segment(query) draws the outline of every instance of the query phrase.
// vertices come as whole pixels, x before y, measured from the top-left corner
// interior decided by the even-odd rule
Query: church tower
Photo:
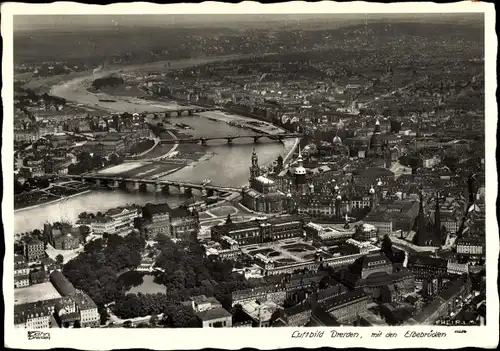
[[[295,175],[296,190],[302,193],[306,192],[307,183],[306,185],[306,170],[303,166],[303,161],[301,153],[300,146],[299,147],[299,151],[298,160],[297,158],[298,165],[295,169],[294,175]]]
[[[255,149],[253,149],[252,157],[251,159],[250,176],[250,180],[252,180],[260,176],[260,170],[258,162],[258,157],[255,151]]]
[[[443,237],[441,221],[440,213],[440,209],[439,196],[440,196],[439,192],[436,192],[436,201],[434,217],[434,227],[436,237],[437,237],[443,244],[446,238],[447,237]]]
[[[372,136],[371,135],[370,146],[370,153],[377,155],[381,154],[382,147],[381,138],[380,139],[381,132],[380,123],[378,119],[377,118]]]

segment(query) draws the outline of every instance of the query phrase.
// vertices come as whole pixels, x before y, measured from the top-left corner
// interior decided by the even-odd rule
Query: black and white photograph
[[[153,335],[176,342],[159,348],[223,347],[348,346],[394,347],[481,346],[494,348],[498,343],[498,295],[496,285],[499,237],[496,216],[497,177],[495,161],[497,117],[495,9],[487,4],[471,3],[456,8],[446,5],[402,5],[301,3],[234,5],[214,2],[221,10],[201,5],[137,5],[139,9],[63,3],[33,5],[10,3],[2,5],[4,52],[2,97],[4,104],[2,167],[4,187],[2,211],[6,248],[4,267],[6,330],[16,336],[8,346],[101,349],[129,347],[155,348]]]

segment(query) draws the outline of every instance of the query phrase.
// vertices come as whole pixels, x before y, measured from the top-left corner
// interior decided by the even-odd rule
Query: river
[[[239,187],[247,184],[251,162],[251,155],[254,147],[258,155],[260,164],[268,164],[274,161],[280,153],[284,158],[287,151],[291,149],[294,143],[293,139],[285,140],[285,144],[263,139],[255,145],[252,139],[246,140],[235,140],[233,146],[228,146],[224,141],[216,142],[210,142],[206,148],[207,154],[212,155],[209,159],[184,168],[163,178],[165,179],[180,180],[200,183],[206,178],[210,178],[213,185],[223,185]],[[96,212],[131,203],[142,205],[149,203],[168,202],[171,206],[175,206],[185,201],[186,197],[175,193],[171,194],[156,193],[152,191],[146,193],[132,190],[118,190],[96,190],[92,192],[60,201],[22,210],[15,211],[15,232],[19,233],[43,228],[43,223],[63,220],[73,222],[77,219],[78,214],[84,211]],[[201,116],[191,116],[172,118],[172,123],[183,123],[189,125],[194,129],[185,132],[198,136],[211,137],[254,133],[231,126],[225,123],[209,120],[210,112],[206,112]],[[226,120],[243,117],[226,115],[222,116],[215,111],[213,117]]]

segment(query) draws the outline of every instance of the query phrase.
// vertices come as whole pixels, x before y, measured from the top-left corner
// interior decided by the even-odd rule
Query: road
[[[372,99],[365,103],[365,107],[367,107],[374,102],[387,97],[391,96],[408,88],[427,79],[426,77],[413,82],[412,82],[408,84],[389,93],[381,95]]]

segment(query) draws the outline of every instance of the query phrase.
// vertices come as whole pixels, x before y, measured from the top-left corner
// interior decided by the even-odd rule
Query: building
[[[219,301],[213,297],[207,297],[204,295],[192,296],[189,301],[183,302],[183,304],[192,308],[201,323],[201,327],[205,328],[209,327],[218,328],[232,328],[232,315],[228,311],[224,309]]]
[[[468,236],[457,239],[456,244],[456,248],[457,254],[462,256],[475,257],[473,256],[479,257],[484,256],[485,252],[485,248],[484,239],[477,237],[471,236]]]
[[[413,318],[410,321],[416,324],[423,325],[432,325],[436,323],[436,321],[451,318],[456,315],[458,311],[462,308],[464,301],[470,293],[471,289],[471,281],[469,275],[463,275],[457,279],[448,283],[432,302]]]
[[[170,215],[170,235],[175,238],[187,238],[198,233],[200,226],[199,218],[197,210],[191,210],[181,207],[175,209],[171,210]]]
[[[33,284],[39,284],[43,283],[47,281],[47,274],[45,270],[46,269],[41,268],[43,269],[33,270],[31,271],[29,275],[30,283]]]
[[[80,244],[80,233],[78,227],[66,228],[68,227],[62,227],[59,229],[53,228],[51,232],[51,243],[54,248],[58,250],[70,250],[77,249]]]
[[[14,276],[25,276],[29,274],[30,273],[30,269],[24,257],[20,255],[15,255],[14,260]]]
[[[400,300],[404,294],[413,292],[415,285],[414,274],[409,270],[402,268],[395,268],[393,264],[385,255],[380,252],[372,252],[357,259],[347,270],[343,270],[336,272],[335,276],[337,280],[352,289],[361,289],[375,301],[390,302]]]
[[[105,233],[111,234],[115,234],[123,232],[132,230],[134,225],[134,220],[140,216],[140,212],[137,208],[133,207],[117,207],[119,208],[112,209],[106,212],[103,216],[95,217],[92,221],[90,225],[94,234],[101,235]]]
[[[216,298],[212,297],[208,297],[204,295],[198,295],[200,296],[195,296],[191,297],[189,302],[191,303],[191,306],[193,310],[197,313],[199,312],[203,312],[208,310],[218,308],[222,308],[222,305]]]
[[[273,241],[303,236],[303,222],[301,218],[290,216],[281,217],[268,219],[257,219],[249,221],[234,223],[227,223],[212,227],[211,232],[211,236],[212,240],[219,242],[224,235],[237,241],[239,245],[247,245]]]
[[[165,235],[170,236],[170,217],[171,207],[166,203],[161,204],[147,204],[143,207],[142,211],[142,215],[146,222],[144,228],[147,234],[151,239],[159,235]]]
[[[31,262],[38,261],[45,257],[45,246],[43,242],[39,240],[30,238],[26,238],[26,239],[23,243],[23,252],[28,262]]]
[[[320,304],[325,310],[341,324],[350,324],[356,322],[362,314],[366,313],[370,299],[363,290],[359,289],[356,290],[348,291],[339,295],[336,295],[325,301]]]
[[[389,303],[384,303],[380,305],[380,315],[385,319],[386,323],[392,326],[400,325],[404,325],[406,321],[415,316],[416,308],[412,305],[408,303],[400,302],[391,302]]]
[[[250,168],[249,188],[243,190],[242,197],[242,204],[246,207],[255,212],[268,213],[280,213],[284,211],[285,207],[285,194],[277,190],[277,187],[274,181],[265,176],[260,174],[261,172],[258,162],[258,158],[254,150],[252,157],[252,165]]]
[[[72,297],[75,301],[77,311],[80,315],[80,323],[81,327],[98,327],[100,324],[100,315],[97,306],[93,300],[89,296],[83,292],[78,290]]]
[[[361,224],[355,227],[354,239],[355,239],[362,242],[370,241],[374,241],[378,239],[379,234],[377,229],[374,225],[366,223]]]
[[[436,204],[434,214],[434,224],[427,218],[425,216],[423,208],[423,196],[420,192],[420,201],[419,212],[416,219],[415,223],[415,227],[414,244],[418,246],[425,246],[440,247],[444,243],[445,239],[445,232],[442,227],[441,222],[439,200],[439,196],[435,196]]]
[[[67,279],[59,270],[54,270],[50,275],[50,281],[61,296],[65,297],[66,296],[72,296],[77,293],[75,292],[77,291],[74,287]]]
[[[393,232],[393,221],[389,213],[382,211],[371,211],[363,220],[363,222],[374,226],[378,230],[380,234],[389,234]]]
[[[47,329],[52,327],[52,323],[53,309],[49,306],[43,301],[40,302],[28,303],[27,304],[17,305],[14,306],[14,323],[16,328],[37,329]]]
[[[252,320],[252,325],[255,327],[270,327],[272,322],[272,317],[275,312],[281,309],[279,305],[272,301],[258,300],[253,300],[255,301],[250,301],[242,305],[243,312],[247,314]]]
[[[214,328],[232,328],[232,315],[228,311],[223,308],[215,308],[196,313],[197,317],[201,322],[203,328],[211,327]]]
[[[15,275],[14,278],[14,288],[19,288],[26,287],[30,285],[29,275]]]

